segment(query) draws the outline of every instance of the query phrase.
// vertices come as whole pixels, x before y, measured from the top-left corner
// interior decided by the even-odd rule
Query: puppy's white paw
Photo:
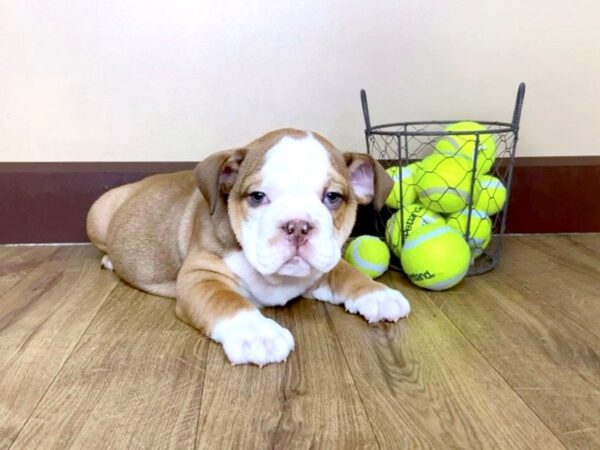
[[[107,254],[106,254],[102,257],[101,262],[101,267],[102,269],[106,269],[110,271],[114,271],[114,269],[111,261]]]
[[[222,344],[229,361],[233,364],[244,364],[249,363],[263,366],[267,364],[285,361],[294,347],[294,339],[289,331],[272,320],[264,316],[257,310],[245,310],[232,317],[219,321],[212,330],[211,338]]]
[[[397,290],[387,288],[382,290],[376,291],[362,296],[355,300],[345,302],[345,307],[348,312],[361,314],[369,323],[379,322],[383,320],[396,322],[399,319],[407,316],[410,312],[410,305],[407,299]]]

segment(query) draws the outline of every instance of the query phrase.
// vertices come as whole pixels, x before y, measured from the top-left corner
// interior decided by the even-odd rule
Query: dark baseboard
[[[588,156],[586,157],[561,157],[517,158],[513,178],[513,183],[507,219],[507,233],[573,233],[600,232],[600,156]]]
[[[0,243],[86,242],[85,217],[93,201],[110,188],[134,181],[155,173],[170,172],[193,168],[196,163],[191,162],[91,163],[0,163]],[[600,157],[542,157],[538,158],[516,158],[507,227],[507,233],[537,233],[600,232]]]

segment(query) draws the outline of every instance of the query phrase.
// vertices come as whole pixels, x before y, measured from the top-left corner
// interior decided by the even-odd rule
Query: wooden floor
[[[413,314],[397,324],[371,326],[339,307],[302,299],[282,309],[268,309],[265,313],[290,329],[296,338],[296,349],[285,364],[263,367],[229,366],[220,347],[174,318],[174,301],[147,295],[121,283],[110,273],[99,270],[99,254],[89,246],[59,247],[0,247],[0,449],[67,448],[279,448],[283,449],[424,448],[536,448],[600,448],[600,235],[507,237],[501,266],[490,274],[471,278],[447,293],[432,293],[418,290],[396,275],[387,276],[386,282],[401,289],[412,302]]]

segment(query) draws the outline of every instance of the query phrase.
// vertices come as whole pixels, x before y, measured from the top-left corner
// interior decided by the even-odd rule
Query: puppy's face
[[[219,168],[219,193],[226,198],[227,209],[231,227],[250,264],[260,273],[266,276],[306,277],[330,271],[340,260],[341,248],[351,231],[355,220],[357,205],[374,201],[379,208],[391,190],[391,181],[380,165],[367,155],[342,153],[319,135],[295,130],[280,130],[262,137],[244,148],[232,151]]]

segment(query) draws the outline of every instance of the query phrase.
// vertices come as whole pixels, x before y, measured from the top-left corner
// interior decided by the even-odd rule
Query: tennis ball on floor
[[[455,229],[465,236],[467,232],[467,228],[469,228],[469,237],[468,242],[475,256],[479,256],[484,249],[488,246],[491,240],[492,230],[493,226],[491,221],[485,211],[474,209],[471,210],[470,221],[469,227],[469,208],[466,208],[461,211],[450,215],[447,220],[447,224]]]
[[[464,159],[472,165],[474,160],[476,152],[477,154],[476,175],[482,175],[487,173],[491,170],[496,158],[496,139],[494,135],[490,134],[479,134],[479,144],[477,153],[475,147],[477,142],[477,136],[473,134],[466,134],[464,135],[450,135],[440,138],[435,144],[435,149],[437,153],[448,156]],[[445,131],[451,132],[474,131],[484,131],[488,129],[479,123],[466,121],[464,122],[458,122],[447,126]]]
[[[457,284],[464,278],[468,271],[471,259],[471,250],[459,231],[447,225],[429,224],[419,228],[408,237],[402,249],[401,258],[402,268],[411,281],[418,286],[432,290],[442,290],[447,289]]]
[[[411,167],[406,166],[401,168],[398,166],[393,166],[386,170],[394,182],[393,187],[386,201],[386,205],[391,208],[399,209],[401,205],[408,205],[414,202],[417,198],[417,194],[415,189],[413,171]],[[401,188],[402,190],[402,197],[401,194]]]
[[[478,198],[478,183],[474,184],[473,200],[470,194],[473,174],[469,163],[459,158],[453,158],[438,154],[433,154],[419,163],[419,172],[417,178],[417,191],[420,202],[428,208],[437,212],[450,214],[459,211]]]
[[[502,210],[506,201],[507,191],[500,179],[487,175],[485,175],[478,178],[476,182],[479,187],[479,195],[477,200],[474,204],[474,207],[478,210],[484,211],[489,215],[493,215]]]
[[[440,215],[433,211],[429,210],[423,205],[419,203],[414,203],[403,208],[403,212],[398,211],[389,218],[386,224],[386,230],[385,235],[386,241],[392,252],[396,257],[400,258],[401,250],[403,243],[410,234],[415,230],[424,225],[435,223],[440,224],[445,224],[445,219]]]
[[[390,260],[390,252],[386,244],[379,238],[372,236],[364,235],[353,239],[347,247],[344,255],[344,259],[360,271],[371,278],[375,278],[380,276],[388,269]]]

